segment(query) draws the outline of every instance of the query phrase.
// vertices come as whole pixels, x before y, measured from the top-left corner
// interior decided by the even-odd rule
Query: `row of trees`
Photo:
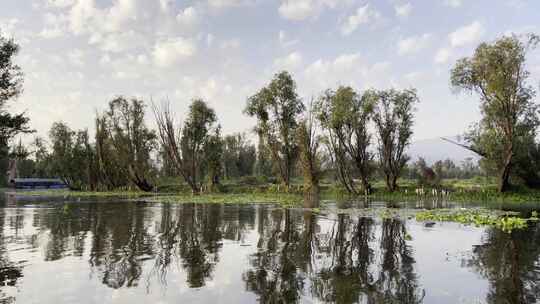
[[[181,176],[195,193],[216,189],[221,179],[250,175],[274,175],[285,188],[289,187],[298,167],[302,171],[306,190],[312,195],[318,194],[318,184],[323,171],[332,171],[345,190],[352,194],[369,193],[375,171],[383,175],[388,191],[394,191],[409,159],[405,152],[411,141],[415,107],[419,100],[414,89],[367,90],[362,92],[343,86],[325,91],[307,105],[298,96],[295,80],[285,71],[275,75],[271,81],[247,100],[245,114],[256,119],[257,149],[241,135],[222,136],[216,113],[203,100],[197,99],[192,102],[183,124],[177,122],[168,104],[152,107],[158,128],[152,131],[146,124],[145,114],[147,105],[141,100],[118,97],[111,101],[107,110],[96,115],[95,125],[96,135],[92,143],[86,130],[72,130],[62,122],[55,123],[50,132],[50,152],[41,138],[35,141],[35,170],[37,174],[53,174],[62,177],[72,188],[109,189],[133,185],[145,191],[153,190],[155,177],[161,175]],[[471,92],[479,95],[482,118],[467,134],[465,147],[481,155],[483,170],[498,176],[500,192],[508,190],[512,180],[519,180],[532,187],[540,187],[540,145],[535,141],[539,124],[538,107],[533,101],[536,92],[528,83],[529,74],[525,66],[527,52],[538,44],[539,36],[529,35],[526,39],[516,36],[504,37],[492,43],[482,43],[471,57],[459,60],[451,71],[451,85],[457,91]],[[16,43],[0,36],[0,149],[7,164],[8,143],[16,134],[32,132],[24,113],[13,115],[5,110],[6,102],[19,96],[22,91],[22,71],[12,62],[19,49]],[[19,157],[25,153],[19,146],[12,154]],[[161,166],[156,164],[155,154],[159,156]]]
[[[404,152],[411,139],[414,105],[418,100],[414,90],[367,91],[360,95],[348,86],[324,92],[318,99],[311,102],[308,110],[296,93],[296,84],[289,73],[281,72],[265,87],[248,99],[245,113],[257,119],[256,133],[259,137],[258,150],[243,135],[237,134],[223,137],[216,113],[203,100],[197,99],[192,102],[183,124],[177,122],[169,104],[151,106],[158,127],[156,132],[146,125],[145,112],[147,106],[141,99],[118,97],[110,101],[107,111],[95,114],[95,139],[92,143],[87,130],[72,130],[63,122],[54,123],[49,133],[49,150],[43,139],[37,138],[34,143],[34,175],[59,175],[73,189],[109,190],[133,185],[144,191],[152,191],[157,176],[181,176],[194,193],[217,190],[222,178],[229,179],[256,174],[261,175],[273,174],[286,190],[290,186],[293,176],[303,175],[306,193],[317,198],[322,171],[333,171],[344,188],[353,195],[371,191],[370,183],[378,163],[390,191],[397,190],[397,180],[408,159]]]
[[[318,182],[320,178],[322,163],[334,169],[341,185],[351,194],[359,194],[371,191],[370,181],[376,168],[374,160],[377,159],[379,168],[383,174],[389,191],[396,191],[397,181],[408,159],[405,151],[410,142],[412,131],[414,107],[418,100],[415,90],[368,90],[361,95],[350,87],[340,87],[335,90],[327,90],[317,99],[311,102],[308,110],[297,95],[295,82],[288,72],[281,72],[266,86],[248,99],[245,113],[257,119],[256,131],[259,136],[259,142],[263,149],[259,149],[259,153],[269,153],[275,172],[284,186],[289,187],[296,160],[300,157],[305,186],[312,195],[318,192]],[[375,137],[378,144],[375,149],[373,145]],[[356,182],[356,178],[360,179],[360,188]],[[326,151],[321,151],[324,146]]]

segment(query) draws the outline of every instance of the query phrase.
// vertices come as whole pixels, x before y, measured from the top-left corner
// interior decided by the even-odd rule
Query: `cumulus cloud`
[[[176,18],[179,23],[186,26],[193,26],[197,23],[199,18],[197,10],[194,7],[190,6],[179,12]]]
[[[449,34],[449,39],[452,47],[458,47],[463,46],[477,41],[485,34],[485,30],[482,24],[478,21],[474,21],[474,22],[468,25],[464,26]]]
[[[210,7],[217,8],[222,8],[238,6],[250,4],[252,2],[249,0],[208,0],[208,3]]]
[[[398,42],[398,55],[408,55],[416,53],[426,48],[429,44],[431,40],[431,34],[424,34],[419,36],[413,36],[406,38],[400,39]]]
[[[298,40],[293,39],[289,39],[289,38],[286,32],[282,30],[280,30],[278,34],[278,36],[279,42],[282,47],[289,47],[294,45],[298,43]]]
[[[300,67],[303,61],[303,58],[300,52],[293,52],[288,55],[284,57],[278,58],[274,60],[274,68],[280,70],[294,70]]]
[[[69,51],[67,55],[69,62],[73,65],[77,67],[82,67],[84,64],[84,55],[85,55],[83,51],[79,49],[76,49]]]
[[[371,8],[369,4],[365,4],[365,5],[358,8],[354,14],[346,18],[345,22],[341,26],[341,33],[344,35],[349,35],[356,31],[359,26],[372,22],[376,21],[381,18],[380,14],[375,8]]]
[[[318,59],[307,67],[304,71],[303,75],[306,80],[307,86],[312,88],[314,92],[323,90],[329,87],[333,87],[337,85],[349,85],[359,87],[381,86],[383,80],[386,84],[388,80],[387,72],[390,66],[389,62],[378,62],[374,64],[370,64],[364,61],[359,53],[353,53],[351,54],[343,54],[333,59],[326,60],[324,59]]]
[[[435,63],[439,64],[443,64],[447,63],[450,58],[452,54],[452,53],[451,49],[447,48],[442,48],[438,50],[434,58]]]
[[[162,41],[158,41],[154,46],[152,54],[156,66],[161,67],[169,67],[177,63],[186,58],[194,56],[196,52],[196,46],[193,41],[180,37],[175,38],[170,38],[166,40]]]
[[[281,16],[287,19],[294,20],[303,20],[308,18],[314,15],[316,10],[314,1],[310,0],[287,0],[282,2],[278,9]]]
[[[408,2],[400,5],[398,4],[394,7],[396,16],[401,17],[408,17],[412,11],[412,4]]]
[[[455,8],[460,7],[462,4],[462,0],[445,0],[444,3],[447,6]]]
[[[13,36],[18,24],[20,23],[19,19],[15,18],[9,18],[11,19],[4,20],[0,20],[0,33],[5,34],[7,34],[9,36]]]
[[[75,1],[73,0],[46,0],[45,4],[50,7],[63,8],[69,7],[69,6],[73,5]]]
[[[325,8],[330,8],[334,9],[340,6],[346,6],[352,4],[354,0],[281,0],[280,7],[279,5],[278,11],[281,16],[286,19],[297,21],[304,20],[309,18],[318,16]]]

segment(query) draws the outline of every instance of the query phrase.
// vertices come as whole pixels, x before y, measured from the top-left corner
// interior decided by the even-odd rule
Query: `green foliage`
[[[460,59],[455,65],[451,72],[451,84],[454,89],[477,93],[480,97],[480,106],[482,114],[482,120],[473,127],[467,135],[468,141],[472,144],[471,149],[484,157],[483,163],[486,168],[496,171],[499,179],[499,191],[503,192],[509,189],[509,181],[515,156],[528,138],[534,138],[539,122],[537,113],[539,108],[532,100],[535,94],[534,88],[526,83],[530,74],[525,67],[527,50],[537,45],[539,38],[531,34],[526,41],[522,41],[516,36],[504,37],[492,43],[482,43],[476,49],[472,57]]]
[[[415,90],[411,89],[400,91],[391,89],[383,91],[372,91],[367,93],[369,97],[373,99],[375,103],[373,119],[378,137],[379,144],[378,149],[378,156],[380,164],[380,168],[385,177],[387,189],[394,192],[397,188],[397,180],[401,175],[403,169],[409,158],[405,153],[406,149],[409,145],[413,133],[412,129],[414,121],[415,104],[419,101]]]
[[[304,111],[305,107],[298,96],[296,89],[296,83],[288,72],[284,71],[276,74],[271,82],[254,95],[249,98],[244,112],[248,115],[257,119],[257,126],[256,131],[261,135],[259,139],[263,139],[265,146],[270,152],[274,168],[280,178],[282,183],[286,186],[290,185],[292,175],[298,151],[295,139],[296,131],[298,124],[298,115]]]
[[[51,145],[51,153],[47,161],[50,161],[50,173],[60,178],[72,189],[81,190],[85,186],[90,184],[91,175],[90,177],[91,161],[93,153],[90,143],[87,130],[73,131],[64,122],[54,122],[49,133],[49,137]],[[41,153],[47,153],[42,150]],[[43,154],[41,157],[45,157]]]
[[[455,222],[465,224],[472,224],[476,226],[493,226],[498,228],[505,232],[509,233],[516,229],[522,229],[527,228],[527,221],[532,219],[525,219],[515,216],[515,213],[503,212],[484,209],[468,209],[466,210],[440,209],[423,211],[416,214],[416,221],[444,221]]]
[[[12,39],[5,38],[0,31],[0,170],[5,173],[8,168],[9,141],[17,135],[23,133],[30,133],[34,131],[29,128],[29,119],[25,113],[13,114],[7,111],[6,106],[7,102],[16,99],[21,93],[23,89],[23,83],[24,77],[21,69],[14,61],[15,57],[19,51],[19,45]],[[5,179],[1,179],[3,184]]]
[[[328,90],[320,97],[316,105],[316,111],[317,117],[323,127],[326,131],[326,136],[325,141],[332,156],[338,175],[340,181],[345,189],[350,193],[359,194],[353,182],[353,171],[355,168],[361,180],[363,190],[369,192],[371,186],[369,181],[371,177],[373,170],[372,162],[374,154],[369,149],[371,142],[371,135],[368,130],[374,108],[374,100],[369,92],[360,97],[351,87],[340,87],[335,91]]]
[[[257,158],[257,153],[255,148],[246,138],[245,134],[237,133],[236,134],[228,135],[223,138],[223,171],[224,178],[230,180],[230,179],[253,175]]]
[[[168,159],[190,187],[193,193],[200,193],[204,191],[205,180],[208,180],[210,190],[214,190],[219,182],[219,177],[221,173],[221,164],[223,152],[223,143],[220,133],[220,127],[217,123],[217,117],[214,110],[209,107],[203,100],[195,99],[190,106],[188,114],[182,129],[175,126],[174,120],[168,104],[161,109],[154,106],[154,110],[159,132],[159,136],[163,150],[166,154]]]
[[[115,166],[125,178],[144,191],[151,191],[153,187],[152,183],[155,173],[152,163],[151,155],[156,148],[156,136],[155,132],[146,126],[145,117],[145,105],[143,101],[133,98],[129,100],[121,96],[110,101],[108,110],[101,116],[100,132],[100,136],[105,137],[98,139],[108,145],[107,149],[114,155],[106,157],[112,158],[116,162]]]

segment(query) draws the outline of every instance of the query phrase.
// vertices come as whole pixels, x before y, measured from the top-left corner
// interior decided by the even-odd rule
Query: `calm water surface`
[[[507,234],[493,228],[484,229],[448,223],[427,227],[413,220],[380,219],[328,212],[318,214],[303,210],[284,209],[269,205],[196,205],[150,204],[130,202],[81,203],[19,203],[0,204],[0,303],[319,303],[540,303],[540,225],[532,226],[527,230]]]

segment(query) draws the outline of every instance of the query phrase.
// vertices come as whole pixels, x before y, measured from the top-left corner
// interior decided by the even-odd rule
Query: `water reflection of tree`
[[[305,258],[305,254],[298,254],[302,249],[305,253],[305,248],[300,248],[301,228],[297,226],[299,222],[298,218],[294,218],[289,209],[280,209],[269,211],[266,209],[259,212],[259,225],[258,230],[262,233],[257,246],[259,252],[253,256],[250,263],[253,268],[244,274],[244,279],[247,285],[247,289],[259,295],[261,303],[293,303],[297,301],[303,288],[303,278],[297,270],[295,258],[299,256]],[[308,246],[304,238],[303,245]]]
[[[204,286],[206,281],[211,279],[214,268],[219,261],[219,253],[223,239],[240,240],[247,230],[246,225],[253,222],[254,216],[253,208],[248,209],[237,207],[225,208],[221,205],[206,205],[185,204],[173,209],[164,205],[159,228],[158,246],[154,270],[159,274],[161,281],[165,283],[168,269],[177,261],[186,272],[188,285],[193,288]]]
[[[99,206],[95,213],[89,216],[92,220],[91,226],[92,236],[90,258],[89,262],[92,268],[97,268],[101,275],[102,282],[111,288],[115,288],[136,286],[142,274],[142,263],[145,258],[149,258],[153,256],[153,237],[148,231],[148,227],[145,222],[148,209],[135,204],[121,206],[123,207],[122,213],[106,211],[98,209],[105,208],[111,208],[111,206]]]
[[[312,296],[324,301],[340,303],[422,303],[424,293],[420,290],[417,276],[414,271],[414,261],[411,248],[406,242],[407,236],[406,227],[402,221],[388,219],[383,221],[381,227],[380,248],[374,247],[376,222],[369,218],[360,218],[356,220],[345,214],[338,215],[334,225],[330,227],[318,224],[315,215],[306,214],[302,217],[295,216],[288,210],[275,210],[271,214],[259,213],[259,230],[260,236],[257,253],[252,256],[251,267],[243,276],[248,289],[258,295],[261,303],[297,303],[304,292],[310,292]],[[376,252],[381,256],[377,261]]]
[[[482,245],[474,246],[472,258],[464,260],[464,265],[473,269],[489,280],[490,288],[486,298],[487,303],[500,304],[535,303],[540,297],[540,223],[526,230],[516,230],[510,234],[494,228],[487,229],[482,240]]]

